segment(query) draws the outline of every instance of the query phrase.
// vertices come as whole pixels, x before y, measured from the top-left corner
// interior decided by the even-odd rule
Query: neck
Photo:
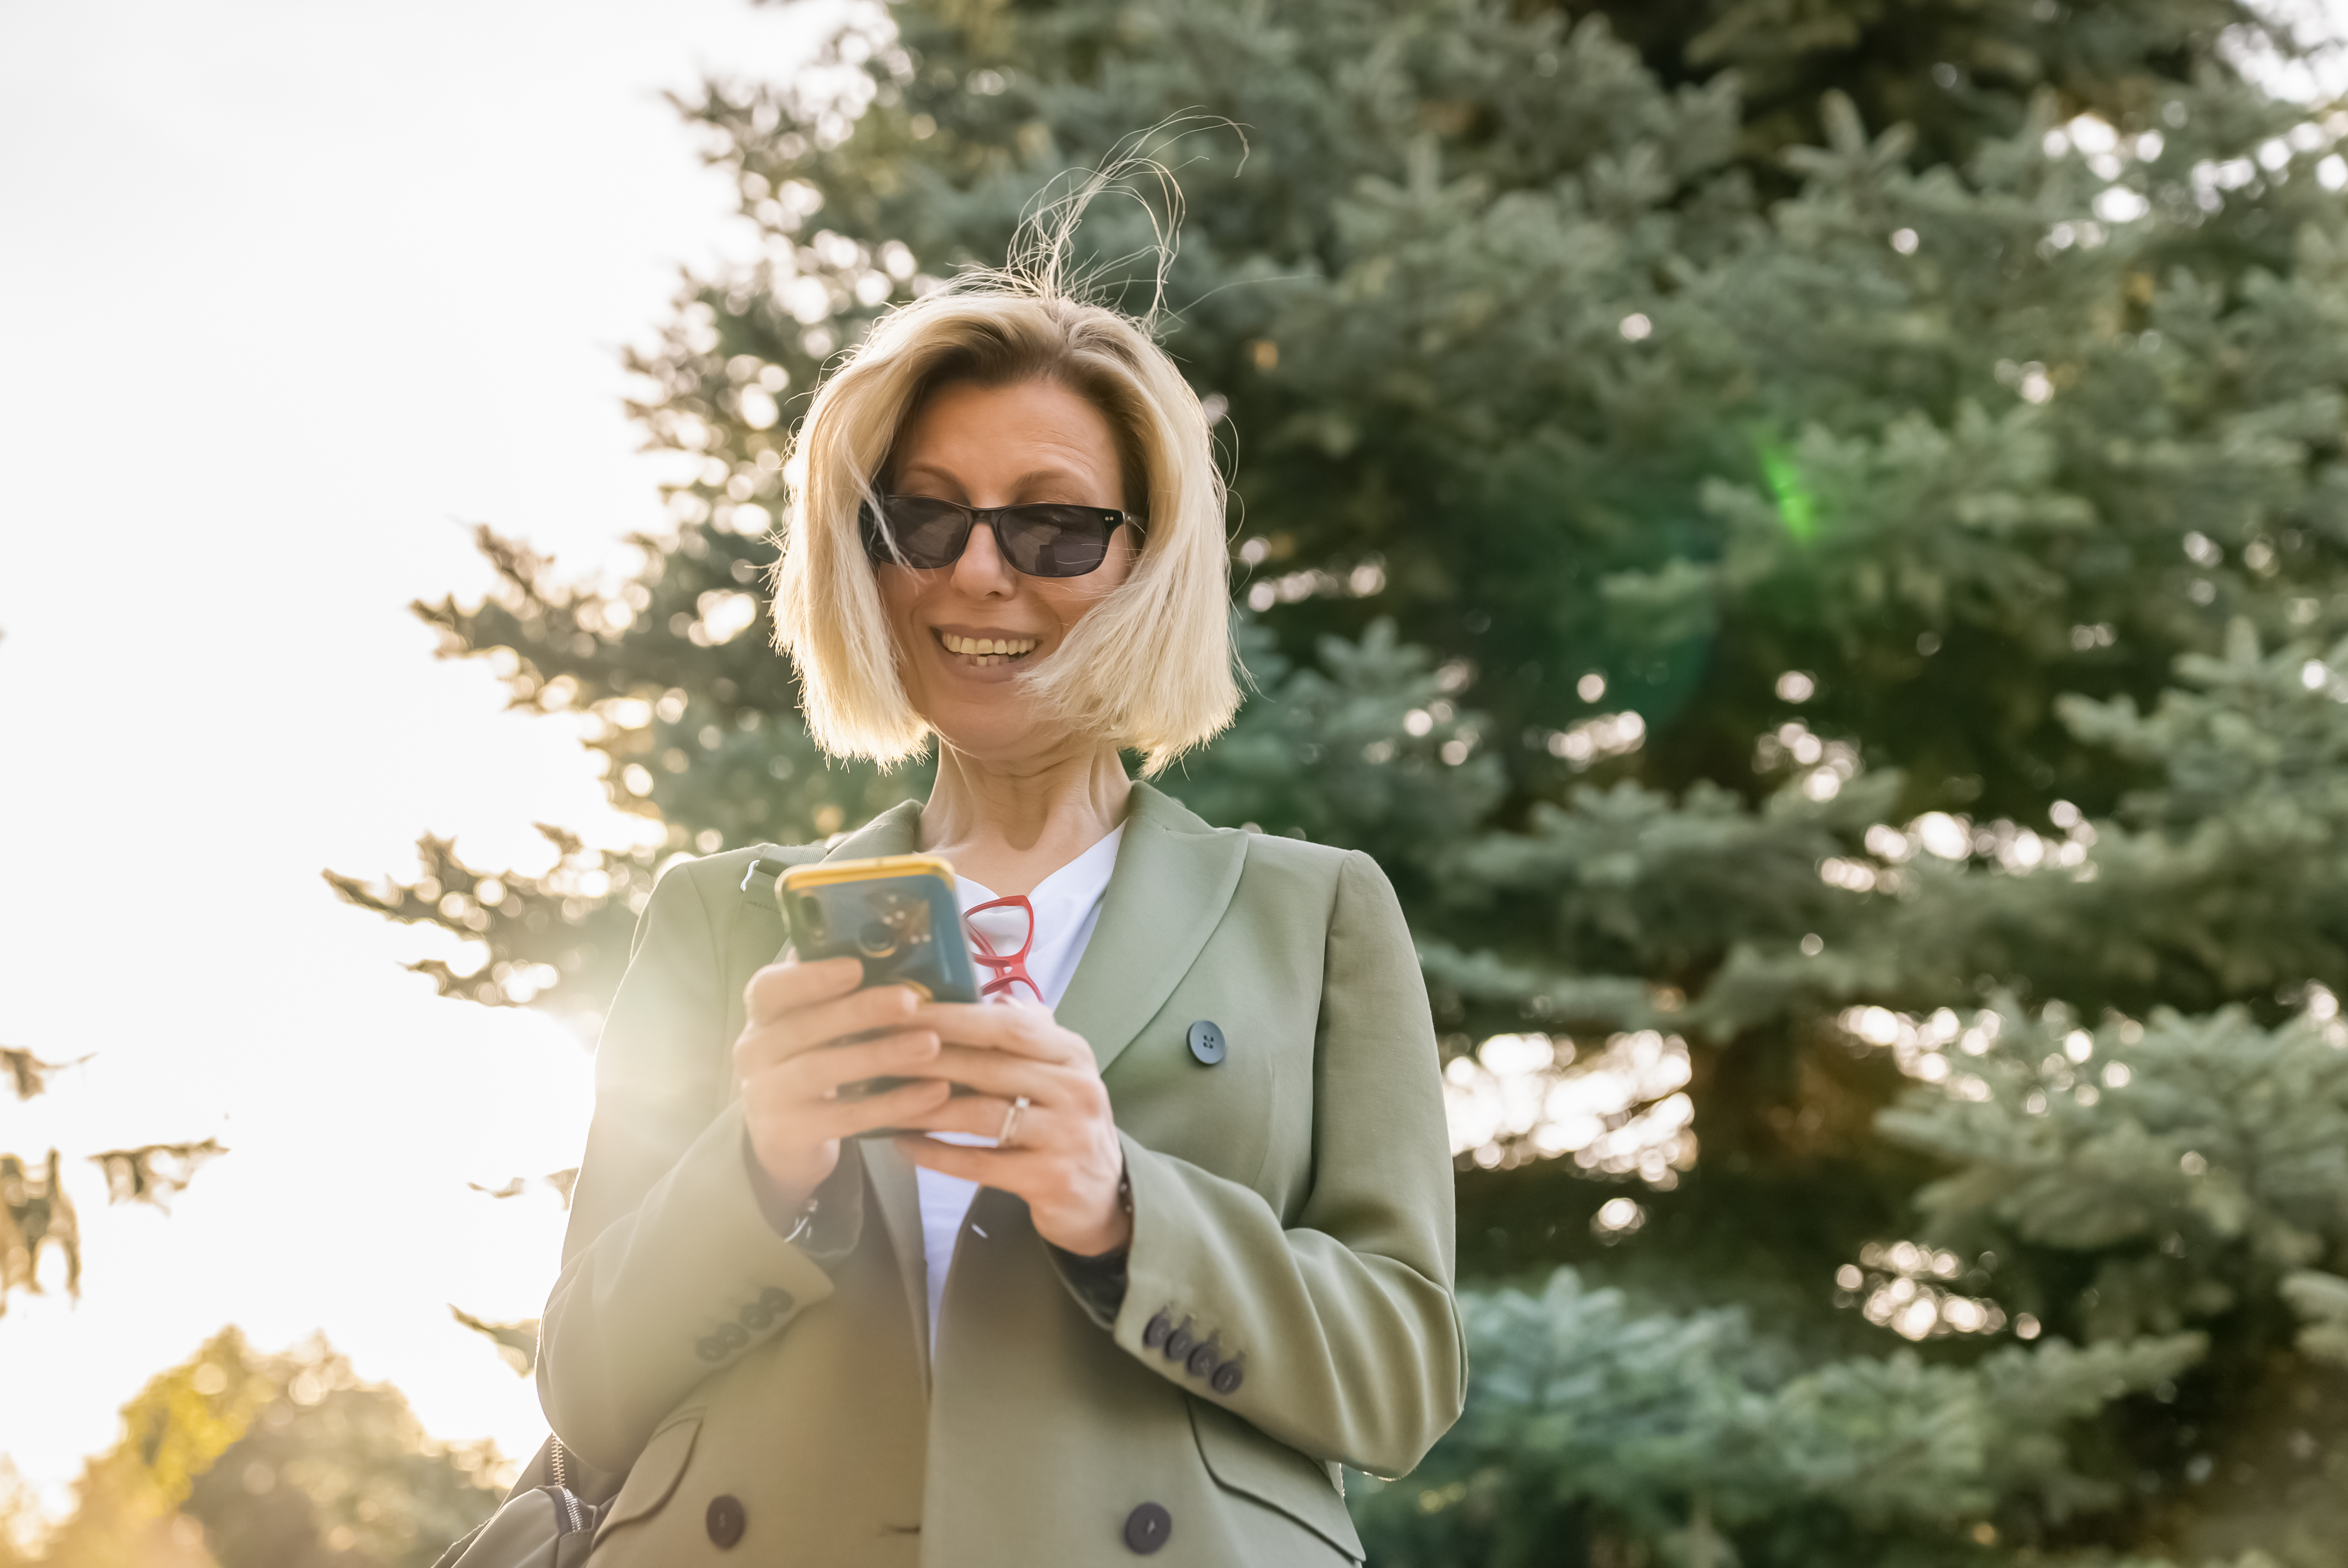
[[[942,743],[935,784],[922,814],[921,838],[923,850],[944,856],[963,874],[1000,896],[1023,895],[1115,830],[1125,816],[1132,786],[1116,748],[1073,742],[1059,751],[1012,764],[981,759]]]

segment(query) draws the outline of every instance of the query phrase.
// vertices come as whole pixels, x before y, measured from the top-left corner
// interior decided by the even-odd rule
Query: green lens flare
[[[1791,457],[1782,448],[1765,446],[1758,449],[1759,462],[1781,518],[1789,534],[1798,542],[1808,543],[1816,537],[1818,522],[1816,500]]]

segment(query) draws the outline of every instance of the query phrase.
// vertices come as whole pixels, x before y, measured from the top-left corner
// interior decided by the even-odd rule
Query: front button
[[[1124,1525],[1124,1539],[1130,1550],[1138,1554],[1150,1554],[1161,1548],[1170,1536],[1170,1514],[1164,1507],[1155,1502],[1144,1502],[1134,1509]]]
[[[1163,1353],[1169,1361],[1184,1362],[1196,1339],[1189,1330],[1188,1318],[1168,1337],[1163,1344]]]
[[[1221,1063],[1226,1056],[1226,1043],[1222,1031],[1212,1020],[1201,1020],[1192,1022],[1188,1032],[1188,1045],[1192,1055],[1201,1065],[1213,1066]]]
[[[1161,1311],[1151,1318],[1143,1330],[1142,1340],[1146,1348],[1155,1349],[1162,1347],[1173,1330],[1173,1322],[1168,1314]]]
[[[1235,1358],[1216,1369],[1210,1381],[1211,1388],[1219,1394],[1227,1396],[1235,1392],[1243,1382],[1243,1369],[1239,1359]]]
[[[721,1549],[730,1549],[741,1540],[747,1525],[747,1514],[739,1500],[729,1494],[720,1494],[709,1503],[705,1516],[705,1528],[712,1542]]]

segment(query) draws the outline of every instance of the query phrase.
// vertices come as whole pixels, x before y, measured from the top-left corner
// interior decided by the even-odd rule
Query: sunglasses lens
[[[997,528],[1006,555],[1016,570],[1033,576],[1063,578],[1086,575],[1097,569],[1104,560],[1115,525],[1101,509],[1082,507],[1043,504],[1011,507],[1003,516]]]
[[[951,565],[960,557],[967,538],[969,513],[954,504],[922,497],[890,497],[883,502],[888,528],[906,565],[927,569]],[[891,559],[884,543],[875,551],[877,559]]]

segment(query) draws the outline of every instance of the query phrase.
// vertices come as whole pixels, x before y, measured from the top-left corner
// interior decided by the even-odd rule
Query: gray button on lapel
[[[1188,1045],[1192,1055],[1201,1065],[1215,1066],[1222,1062],[1226,1055],[1226,1042],[1222,1032],[1217,1024],[1208,1019],[1192,1022],[1188,1032]]]
[[[1138,1554],[1152,1554],[1165,1545],[1170,1534],[1170,1512],[1160,1504],[1151,1501],[1140,1504],[1129,1514],[1124,1528],[1124,1539],[1129,1549]]]

